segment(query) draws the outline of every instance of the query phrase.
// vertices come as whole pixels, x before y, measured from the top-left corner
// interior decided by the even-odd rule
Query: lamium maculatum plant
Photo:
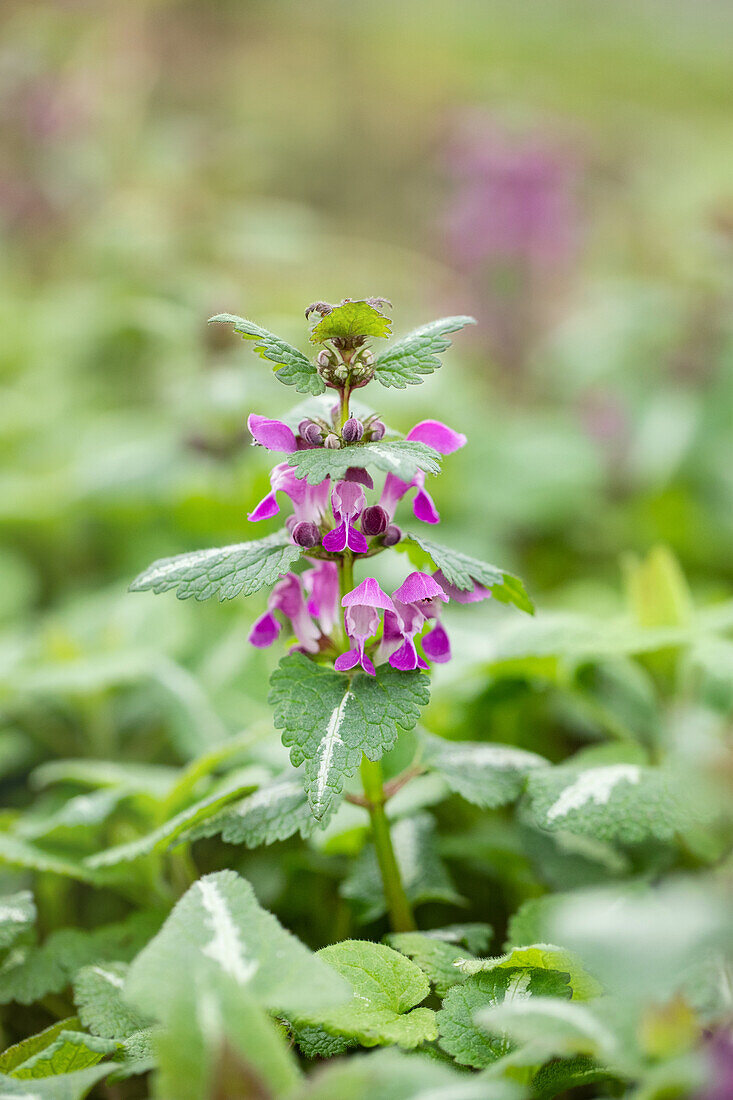
[[[448,603],[469,604],[491,597],[529,612],[533,609],[519,578],[429,538],[424,532],[441,521],[426,482],[440,472],[441,460],[467,444],[465,435],[434,419],[420,421],[403,437],[352,395],[376,380],[383,387],[401,389],[418,384],[441,365],[438,355],[450,346],[449,334],[475,322],[467,315],[444,318],[418,328],[377,354],[371,343],[390,337],[386,298],[310,304],[304,314],[313,320],[309,341],[318,348],[314,360],[251,321],[225,313],[210,320],[230,324],[272,364],[277,379],[309,397],[284,420],[252,412],[247,423],[255,444],[281,457],[270,474],[270,491],[247,517],[254,523],[275,518],[287,500],[291,506],[281,530],[260,539],[156,561],[132,583],[132,590],[175,591],[180,599],[249,596],[272,584],[266,611],[254,622],[248,640],[262,649],[287,639],[288,652],[272,675],[270,699],[275,720],[295,767],[303,766],[303,803],[290,780],[257,793],[262,805],[269,804],[273,819],[289,812],[289,822],[279,821],[271,838],[326,825],[344,797],[367,809],[390,919],[395,932],[416,927],[392,845],[385,803],[415,772],[415,766],[384,784],[380,759],[393,747],[400,732],[412,729],[429,698],[429,665],[449,661],[452,648],[441,614]],[[389,593],[373,574],[373,560],[387,551],[402,551],[406,577]],[[399,505],[410,495],[416,528],[406,529]],[[363,791],[352,789],[359,770]]]

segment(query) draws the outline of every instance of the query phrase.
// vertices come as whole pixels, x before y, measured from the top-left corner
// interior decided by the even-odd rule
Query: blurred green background
[[[305,349],[304,307],[312,300],[385,295],[393,301],[395,335],[444,313],[473,312],[480,325],[458,336],[441,372],[411,390],[368,393],[397,429],[436,415],[470,437],[432,488],[443,518],[442,539],[521,573],[540,610],[539,628],[556,613],[605,622],[627,614],[620,561],[662,544],[674,555],[661,563],[673,609],[656,608],[642,625],[677,628],[687,603],[712,608],[733,590],[733,330],[733,79],[730,62],[733,7],[724,0],[547,0],[540,2],[337,3],[4,1],[0,14],[0,235],[0,772],[8,811],[32,802],[44,762],[82,756],[182,765],[243,729],[267,731],[260,756],[282,761],[268,718],[265,675],[277,658],[248,648],[247,628],[265,602],[196,605],[126,594],[130,579],[156,557],[255,536],[245,516],[267,488],[268,456],[249,447],[243,424],[250,410],[277,416],[296,401],[245,343],[206,319],[219,311],[247,315]],[[593,667],[558,704],[543,696],[562,630],[531,653],[536,664],[493,679],[487,670],[520,620],[516,612],[484,605],[453,613],[456,662],[438,670],[436,700],[427,722],[439,733],[521,742],[557,759],[618,718],[599,708],[605,685],[611,708],[655,711],[654,691],[637,666]],[[265,901],[282,887],[282,866],[261,862]]]

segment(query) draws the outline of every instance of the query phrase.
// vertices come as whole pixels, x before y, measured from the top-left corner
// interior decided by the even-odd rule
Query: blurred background
[[[245,515],[267,489],[268,456],[249,447],[244,425],[249,411],[278,415],[298,401],[237,336],[205,320],[226,310],[249,317],[306,349],[305,306],[313,300],[380,295],[392,299],[395,335],[443,314],[473,312],[480,324],[458,335],[442,369],[421,387],[368,394],[396,429],[436,415],[470,437],[432,488],[443,518],[440,538],[520,573],[541,610],[533,624],[500,607],[459,609],[451,620],[457,660],[441,669],[427,724],[439,734],[521,743],[556,759],[627,726],[675,743],[680,708],[706,703],[694,726],[696,756],[730,768],[708,719],[727,724],[731,709],[733,554],[733,79],[730,56],[733,8],[726,0],[589,0],[342,3],[4,0],[0,12],[0,525],[0,770],[6,825],[25,807],[47,817],[60,803],[45,790],[52,779],[85,785],[52,765],[81,757],[181,767],[243,730],[264,730],[257,752],[264,767],[283,763],[266,706],[266,675],[278,655],[251,651],[245,638],[265,600],[200,605],[125,593],[128,582],[154,558],[256,536]],[[543,848],[543,872],[530,872],[517,843],[494,822],[461,879],[477,913],[490,904],[497,927],[518,900],[551,881],[556,868]],[[317,942],[312,899],[282,890],[293,873],[320,890],[323,856],[293,848],[292,862],[236,853],[266,903],[278,900],[299,933]],[[57,852],[125,839],[131,827],[108,810],[93,839],[65,832],[40,842]],[[585,851],[573,884],[617,873]],[[446,857],[467,861],[461,832],[443,842]],[[480,828],[464,807],[450,818],[456,830]],[[710,847],[671,860],[718,858]],[[506,875],[503,901],[490,878]]]

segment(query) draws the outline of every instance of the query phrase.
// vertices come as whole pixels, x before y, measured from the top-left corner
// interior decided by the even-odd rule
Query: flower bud
[[[350,417],[344,424],[342,430],[342,437],[345,442],[350,443],[354,443],[358,442],[362,439],[364,432],[364,427],[361,421],[354,417]]]
[[[373,536],[381,534],[387,530],[389,519],[387,512],[379,505],[373,505],[366,508],[363,512],[361,518],[361,529],[365,536]]]
[[[294,525],[292,532],[292,538],[296,545],[309,549],[317,545],[321,542],[321,535],[318,526],[314,523],[310,521],[300,521]]]
[[[341,442],[336,434],[332,433],[327,434],[322,444],[327,448],[332,449],[337,449],[341,446]]]
[[[319,367],[327,367],[332,365],[336,362],[336,358],[330,350],[323,348],[318,354],[316,360]]]
[[[322,430],[316,423],[311,420],[306,419],[300,422],[298,429],[298,433],[307,444],[312,447],[317,447],[322,444],[323,436]]]
[[[373,366],[375,359],[373,352],[369,348],[365,348],[360,354],[359,358],[361,362],[365,367],[369,367]]]
[[[385,547],[390,547],[395,545],[401,541],[402,535],[401,529],[396,525],[390,524],[385,531],[382,542]]]
[[[375,420],[370,427],[370,433],[372,441],[377,441],[383,439],[386,432],[386,426],[381,420]]]

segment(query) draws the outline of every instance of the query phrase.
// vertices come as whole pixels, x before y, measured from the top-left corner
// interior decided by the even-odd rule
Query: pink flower
[[[250,414],[247,422],[249,430],[256,442],[269,450],[291,453],[297,451],[297,442],[295,434],[286,424],[278,420],[271,419],[255,414]]]
[[[247,517],[252,522],[273,518],[280,510],[276,495],[278,491],[284,492],[290,499],[293,505],[293,518],[295,523],[303,521],[313,522],[319,525],[327,509],[330,483],[328,479],[315,486],[308,485],[305,480],[297,478],[294,469],[285,462],[275,466],[270,474],[271,491],[258,503],[253,511]]]
[[[338,569],[335,562],[322,561],[302,575],[302,580],[306,591],[309,595],[307,606],[308,612],[320,622],[322,632],[326,635],[330,634],[338,618],[339,594],[339,584]]]
[[[318,651],[321,631],[309,614],[300,580],[295,574],[288,573],[275,584],[268,600],[268,609],[254,624],[248,640],[260,649],[273,643],[279,635],[281,627],[273,613],[278,610],[289,622],[301,649],[314,653]]]
[[[350,650],[336,659],[334,667],[339,671],[346,671],[359,664],[362,669],[370,675],[375,676],[374,664],[364,653],[366,641],[375,635],[378,628],[380,619],[378,609],[385,609],[388,613],[394,609],[393,601],[380,587],[374,578],[368,578],[349,593],[344,596],[341,602],[345,609],[345,625],[348,636],[354,644]]]
[[[347,548],[356,553],[367,553],[368,545],[363,534],[354,527],[353,523],[360,515],[366,505],[366,497],[363,489],[358,483],[349,481],[338,481],[331,492],[331,502],[334,515],[338,525],[324,537],[322,545],[327,551],[337,553]]]
[[[423,522],[434,524],[440,522],[440,516],[430,495],[425,488],[425,473],[419,469],[410,483],[406,483],[392,474],[387,475],[380,503],[391,519],[394,515],[397,504],[411,488],[418,488],[413,502],[413,511],[416,517]],[[413,427],[406,437],[407,440],[422,442],[445,455],[450,454],[464,446],[467,441],[466,436],[435,420],[425,420]]]

